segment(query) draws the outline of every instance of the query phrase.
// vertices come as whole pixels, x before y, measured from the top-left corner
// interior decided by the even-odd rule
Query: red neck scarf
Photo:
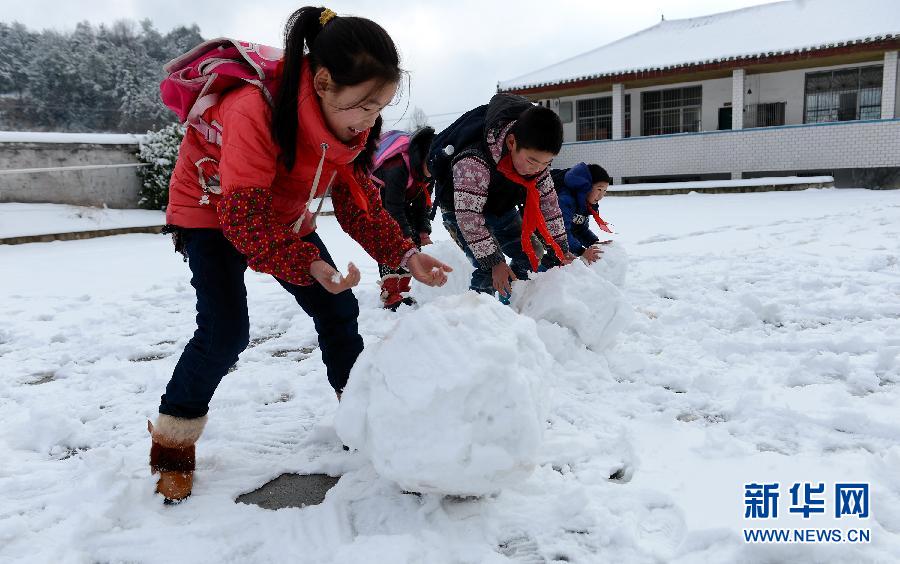
[[[524,187],[526,191],[525,209],[524,213],[521,237],[521,247],[528,257],[534,272],[538,270],[538,260],[531,239],[532,234],[538,229],[546,243],[550,245],[553,251],[560,260],[564,259],[564,254],[559,246],[550,235],[546,222],[540,207],[540,196],[537,186],[537,178],[527,179],[518,173],[512,163],[511,158],[508,154],[503,156],[497,166],[497,170],[509,180]]]
[[[298,100],[298,152],[310,152],[320,158],[337,171],[339,177],[348,185],[352,199],[363,212],[368,212],[368,200],[360,183],[360,179],[355,171],[353,162],[364,149],[370,130],[362,131],[348,145],[341,141],[331,132],[324,120],[318,96],[313,87],[313,76],[309,65],[304,61],[304,70],[302,74]],[[327,149],[323,149],[323,145],[327,145]],[[298,161],[302,157],[298,153]]]
[[[600,229],[608,233],[614,233],[610,228],[608,223],[603,220],[600,216],[598,211],[592,205],[588,204],[587,207],[597,223]]]

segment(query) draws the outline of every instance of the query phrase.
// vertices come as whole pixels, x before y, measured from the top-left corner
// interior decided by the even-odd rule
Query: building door
[[[719,108],[718,115],[718,130],[732,130],[732,107],[723,107]]]

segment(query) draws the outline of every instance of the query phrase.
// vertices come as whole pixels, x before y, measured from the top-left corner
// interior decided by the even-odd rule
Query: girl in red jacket
[[[195,444],[203,431],[210,401],[218,384],[249,343],[249,326],[244,272],[248,268],[272,275],[314,321],[327,374],[339,399],[363,343],[357,328],[358,304],[351,290],[360,280],[360,271],[351,263],[343,276],[317,234],[308,208],[311,200],[330,191],[338,223],[379,263],[408,269],[418,281],[435,286],[444,284],[449,267],[418,250],[412,240],[404,237],[396,221],[383,209],[377,191],[366,175],[381,129],[380,111],[394,98],[401,75],[397,50],[387,31],[368,19],[338,16],[325,8],[305,7],[294,13],[287,22],[279,86],[271,106],[261,89],[251,84],[229,90],[202,118],[222,128],[218,166],[221,194],[209,192],[204,179],[213,175],[186,156],[210,149],[195,129],[188,128],[171,181],[167,221],[175,231],[176,245],[187,256],[197,297],[197,329],[180,358],[163,395],[156,424],[152,425],[151,470],[160,475],[156,490],[172,502],[190,495],[195,459]]]

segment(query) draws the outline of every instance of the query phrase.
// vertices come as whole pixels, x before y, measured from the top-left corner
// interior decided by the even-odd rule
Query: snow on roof
[[[787,53],[830,46],[841,43],[869,41],[883,38],[900,37],[900,4],[895,0],[790,0],[695,18],[663,21],[647,29],[542,69],[499,83],[499,90],[510,90],[570,82],[638,71],[655,70],[690,64],[699,64],[759,55]]]
[[[115,144],[136,145],[143,141],[145,135],[135,134],[84,133],[38,132],[0,131],[0,143],[7,142],[30,143],[70,143],[93,144]]]

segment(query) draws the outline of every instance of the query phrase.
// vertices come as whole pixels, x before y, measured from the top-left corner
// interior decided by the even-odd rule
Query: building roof
[[[499,83],[499,90],[505,91],[555,85],[645,71],[654,71],[747,58],[778,55],[900,38],[900,2],[896,0],[789,0],[700,17],[662,21],[656,25],[593,50],[521,76]]]

